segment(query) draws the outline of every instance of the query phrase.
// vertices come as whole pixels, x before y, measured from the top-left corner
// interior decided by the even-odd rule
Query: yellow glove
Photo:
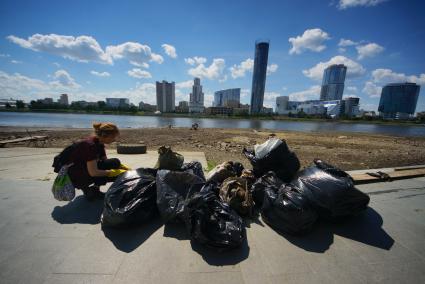
[[[107,176],[110,177],[114,177],[118,176],[123,173],[127,171],[123,169],[110,169],[112,170],[108,170]]]
[[[131,170],[131,169],[128,165],[122,164],[121,163],[119,169],[127,170]]]

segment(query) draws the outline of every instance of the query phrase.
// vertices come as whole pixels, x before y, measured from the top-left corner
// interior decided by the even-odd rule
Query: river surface
[[[0,126],[41,127],[82,128],[91,128],[93,122],[112,122],[116,124],[121,128],[133,128],[164,127],[170,125],[174,127],[191,127],[192,123],[198,123],[201,128],[231,128],[285,130],[307,132],[358,132],[374,134],[382,134],[398,136],[425,136],[425,125],[414,126],[402,125],[390,125],[359,123],[350,123],[319,121],[293,121],[242,119],[224,119],[173,117],[151,116],[109,115],[87,114],[49,113],[30,113],[8,112],[0,112]]]

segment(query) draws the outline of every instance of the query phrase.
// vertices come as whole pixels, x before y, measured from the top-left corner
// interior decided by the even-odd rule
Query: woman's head
[[[117,126],[115,124],[107,122],[108,123],[93,123],[93,126],[95,134],[99,139],[102,143],[108,144],[114,142],[119,135],[119,131]]]

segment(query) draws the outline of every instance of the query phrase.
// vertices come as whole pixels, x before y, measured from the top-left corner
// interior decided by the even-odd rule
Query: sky
[[[46,0],[42,1],[2,0],[0,4],[0,98],[22,99],[26,101],[48,97],[58,99],[61,93],[67,93],[70,101],[82,100],[91,101],[104,100],[108,97],[122,97],[137,105],[141,101],[156,105],[155,82],[164,80],[176,82],[176,102],[189,99],[194,77],[200,77],[205,95],[205,106],[212,106],[214,91],[231,88],[241,88],[241,103],[249,103],[256,40],[268,40],[270,43],[264,105],[275,108],[276,96],[289,96],[291,100],[319,99],[323,71],[328,65],[344,63],[348,68],[344,96],[360,97],[360,109],[377,110],[382,86],[394,82],[412,82],[422,85],[416,111],[425,111],[425,17],[425,0],[315,0],[279,1],[259,0],[171,1],[116,1],[104,0],[79,1]]]

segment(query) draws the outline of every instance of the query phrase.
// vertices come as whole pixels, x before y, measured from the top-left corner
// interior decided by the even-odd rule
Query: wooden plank
[[[410,169],[394,171],[390,172],[386,172],[390,178],[392,180],[410,178],[416,177],[425,176],[425,168],[420,168],[418,169]],[[371,176],[367,174],[355,174],[350,176],[354,179],[354,183],[357,184],[367,183],[374,182],[382,182],[387,180],[377,177]]]
[[[27,137],[12,139],[8,140],[4,140],[0,141],[0,145],[4,146],[5,145],[11,143],[27,142],[30,141],[43,141],[47,140],[48,136],[33,136],[31,137]]]

